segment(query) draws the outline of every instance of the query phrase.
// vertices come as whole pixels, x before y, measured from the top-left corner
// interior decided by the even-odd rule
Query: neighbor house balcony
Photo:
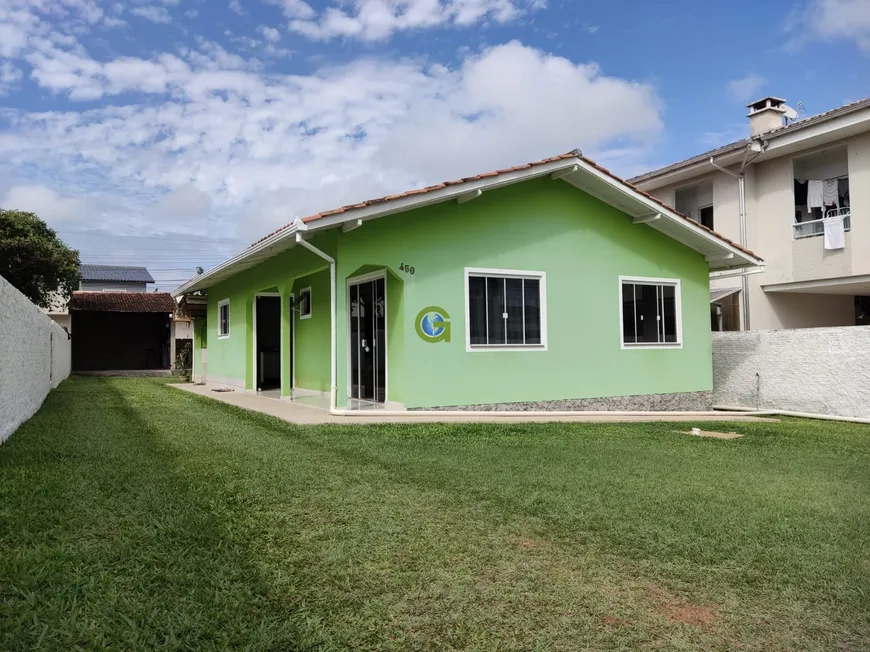
[[[823,218],[800,222],[796,221],[793,225],[793,236],[795,240],[800,239],[824,235],[824,229],[825,219],[842,219],[845,233],[851,231],[851,210],[849,206],[843,206],[845,207],[830,209],[826,211]]]

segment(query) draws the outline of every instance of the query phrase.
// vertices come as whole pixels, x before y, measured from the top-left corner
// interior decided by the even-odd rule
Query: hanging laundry
[[[802,181],[795,179],[794,182],[794,186],[795,206],[803,206],[807,205],[807,185],[806,181]]]
[[[823,205],[828,206],[834,205],[837,208],[839,208],[839,194],[838,179],[828,179],[823,181],[823,188],[822,192],[823,198]]]
[[[840,200],[840,206],[847,206],[850,204],[849,189],[849,178],[840,178],[838,181],[838,192]]]
[[[824,219],[823,223],[824,227],[824,249],[828,250],[845,249],[845,240],[844,221],[843,217],[838,215],[830,217]]]
[[[819,180],[808,180],[807,185],[807,206],[810,208],[822,208],[824,204],[823,197],[823,181]]]

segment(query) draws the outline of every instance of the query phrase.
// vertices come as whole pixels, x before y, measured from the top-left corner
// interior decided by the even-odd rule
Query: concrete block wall
[[[714,332],[712,341],[713,359],[713,401],[715,406],[725,406],[773,409],[837,416],[870,418],[870,326],[850,326],[846,327],[734,332]]]
[[[38,410],[49,391],[70,375],[71,361],[71,344],[66,332],[8,282],[0,276],[0,443],[6,440],[18,427]]]

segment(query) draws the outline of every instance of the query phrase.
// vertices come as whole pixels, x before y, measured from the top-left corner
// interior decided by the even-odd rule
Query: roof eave
[[[295,234],[299,229],[300,223],[298,219],[286,227],[218,265],[194,277],[170,293],[175,299],[186,294],[204,289],[234,274],[234,268],[245,269],[253,265],[247,264],[256,259],[263,253],[281,243],[290,244],[289,248],[295,245]]]
[[[581,173],[593,175],[624,194],[638,205],[634,214],[659,213],[669,222],[692,234],[694,239],[705,244],[704,250],[691,244],[685,245],[709,256],[721,256],[721,262],[711,262],[711,270],[761,265],[762,261],[728,242],[721,237],[634,188],[617,177],[578,155],[491,176],[426,192],[388,200],[304,221],[298,219],[286,227],[221,264],[190,280],[171,293],[174,298],[200,290],[251,266],[250,260],[290,239],[288,249],[295,245],[295,233],[300,232],[314,233],[360,221],[366,221],[454,199],[478,191],[485,191],[535,178],[550,176],[570,182],[570,177]]]

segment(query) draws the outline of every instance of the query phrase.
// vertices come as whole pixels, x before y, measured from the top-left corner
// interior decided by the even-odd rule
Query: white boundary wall
[[[70,375],[71,361],[71,344],[66,332],[8,282],[0,276],[0,443],[6,440],[18,427],[38,410],[49,391]]]
[[[760,409],[771,409],[838,416],[870,418],[870,326],[845,327],[735,332],[713,332],[712,337],[713,365],[713,398],[715,407],[744,407]]]

